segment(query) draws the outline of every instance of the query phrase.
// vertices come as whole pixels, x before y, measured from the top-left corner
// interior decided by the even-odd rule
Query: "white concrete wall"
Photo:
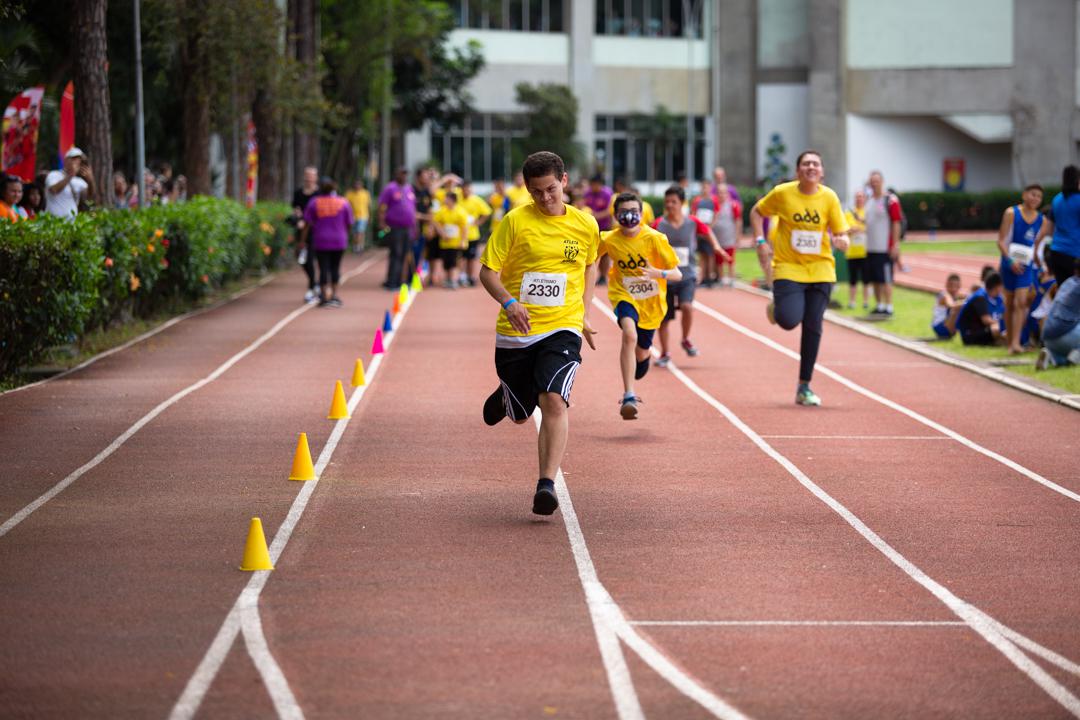
[[[593,63],[598,66],[644,68],[651,69],[709,69],[709,54],[707,44],[704,40],[692,40],[669,38],[646,38],[598,35],[593,38]]]
[[[851,199],[855,186],[864,182],[872,170],[879,170],[884,174],[887,184],[902,192],[920,190],[939,191],[943,189],[943,160],[948,157],[963,157],[966,165],[965,190],[974,192],[1014,186],[1010,143],[981,144],[936,118],[920,117],[872,117],[849,114],[846,119],[847,149],[847,175],[853,187],[835,189],[842,198]]]
[[[449,34],[448,47],[465,47],[470,40],[478,41],[483,47],[483,54],[488,65],[509,64],[566,66],[569,61],[569,36],[564,33],[541,33],[491,30],[455,29]]]
[[[848,67],[852,69],[970,67],[1003,67],[1013,64],[1013,26],[1014,0],[906,0],[899,2],[876,0],[847,0],[846,34]]]
[[[785,161],[793,174],[797,155],[809,146],[809,90],[807,84],[770,84],[758,86],[756,91],[757,103],[757,144],[755,157],[757,178],[765,177],[766,152],[772,133],[779,133],[786,147]]]
[[[758,56],[759,66],[763,68],[781,68],[804,67],[809,65],[809,51],[810,47],[808,35],[813,25],[809,18],[809,0],[758,0]],[[721,17],[721,22],[731,20],[727,18]]]

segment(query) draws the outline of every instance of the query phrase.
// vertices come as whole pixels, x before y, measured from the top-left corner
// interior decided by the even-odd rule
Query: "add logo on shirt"
[[[646,259],[640,253],[636,259],[632,256],[628,256],[628,261],[619,260],[617,264],[621,270],[633,270],[646,267],[647,263]]]
[[[819,213],[815,210],[812,214],[810,210],[804,208],[803,213],[796,213],[793,217],[793,221],[800,223],[814,224],[815,225],[820,224],[821,220]]]

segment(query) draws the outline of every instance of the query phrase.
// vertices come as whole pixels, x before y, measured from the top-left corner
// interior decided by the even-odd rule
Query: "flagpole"
[[[136,116],[135,120],[136,140],[136,170],[139,198],[139,206],[144,208],[148,205],[146,192],[145,171],[144,103],[143,98],[142,63],[140,17],[140,0],[133,0],[134,14],[135,77],[136,81]]]

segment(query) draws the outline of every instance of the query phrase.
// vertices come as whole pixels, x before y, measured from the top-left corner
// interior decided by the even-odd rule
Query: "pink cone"
[[[375,334],[371,352],[372,355],[382,354],[385,352],[383,344],[383,338],[381,329],[377,329]]]

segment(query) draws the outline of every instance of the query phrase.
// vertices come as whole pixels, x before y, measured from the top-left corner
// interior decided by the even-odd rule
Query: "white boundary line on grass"
[[[759,448],[764,453],[780,465],[807,490],[838,515],[861,536],[911,579],[928,591],[1052,698],[1074,716],[1080,717],[1080,700],[1021,650],[1015,642],[1005,636],[1005,629],[1013,636],[1022,636],[976,607],[961,599],[928,575],[889,544],[847,508],[814,482],[784,455],[779,452],[725,405],[703,389],[671,362],[667,369],[692,392],[715,409]],[[1051,656],[1062,657],[1025,637],[1026,644],[1037,646]],[[593,303],[601,308],[612,321],[615,315],[597,299]]]
[[[823,365],[817,364],[815,369],[855,392],[875,401],[955,440],[968,448],[1002,464],[1053,491],[1073,501],[1080,502],[1080,494],[1062,486],[1018,463],[917,412],[864,387]],[[710,317],[738,332],[797,361],[800,354],[773,340],[738,323],[712,308],[696,301],[694,307]]]
[[[825,320],[867,336],[872,337],[935,360],[981,376],[1007,386],[1076,410],[1080,410],[1080,397],[1062,392],[1054,392],[1028,383],[1010,374],[1004,368],[986,368],[917,342],[909,340],[850,319],[831,311],[826,311]],[[737,282],[738,289],[759,296],[771,298],[771,294],[742,282]],[[695,307],[706,307],[700,301],[695,301]]]
[[[230,358],[207,376],[183,389],[160,403],[138,420],[90,460],[78,468],[9,518],[0,527],[0,537],[4,536],[34,512],[59,494],[87,472],[91,470],[109,457],[140,430],[167,409],[189,395],[217,379],[233,366],[274,336],[295,319],[315,306],[310,303],[292,311],[257,339]],[[371,258],[343,277],[342,282],[363,272],[379,258]]]
[[[280,667],[273,657],[263,633],[258,608],[259,597],[272,571],[256,571],[234,603],[215,637],[170,713],[169,720],[187,720],[194,717],[226,658],[239,632],[243,634],[246,647],[265,685],[279,718],[304,718],[303,714]],[[349,417],[337,421],[315,464],[316,480],[304,481],[285,518],[275,534],[269,548],[271,562],[276,565],[303,514],[357,407],[378,373],[385,354],[374,356],[365,374],[366,384],[355,389],[347,404]],[[384,350],[388,351],[415,296],[411,295],[393,322],[394,332],[384,336]]]

